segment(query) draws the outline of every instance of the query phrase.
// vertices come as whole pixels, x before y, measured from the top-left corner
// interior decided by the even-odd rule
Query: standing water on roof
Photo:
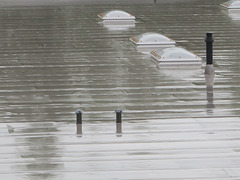
[[[38,1],[28,0],[0,0],[0,117],[0,143],[1,147],[0,160],[0,179],[15,180],[27,179],[31,180],[46,179],[68,180],[83,179],[188,179],[238,179],[240,175],[240,143],[239,139],[240,115],[240,50],[240,14],[236,11],[232,12],[221,6],[222,0],[148,0],[125,0],[121,1],[109,0],[70,0],[52,1],[42,0]],[[129,38],[143,33],[154,32],[173,39],[177,48],[183,48],[199,57],[197,66],[183,64],[164,66],[151,57],[150,53],[140,53]],[[205,32],[213,32],[214,40],[213,63],[215,74],[205,75]],[[128,13],[135,18],[133,23],[104,22],[97,15],[112,10],[121,10]],[[78,109],[83,112],[82,135],[77,134],[75,113]],[[115,113],[119,108],[123,112],[121,132],[116,134]]]

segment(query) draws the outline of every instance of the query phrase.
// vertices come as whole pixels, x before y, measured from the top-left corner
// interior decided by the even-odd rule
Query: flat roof
[[[227,11],[220,7],[221,0],[213,1],[206,0],[196,1],[185,1],[168,3],[159,1],[151,1],[147,6],[132,0],[133,5],[112,2],[108,5],[95,3],[86,5],[64,5],[21,7],[0,7],[0,112],[0,179],[16,180],[29,179],[86,179],[165,179],[177,180],[196,179],[201,180],[240,179],[240,145],[239,136],[240,124],[239,97],[240,92],[239,63],[240,50],[239,31],[240,21],[231,18]],[[156,31],[174,39],[178,45],[203,57],[202,67],[162,67],[147,54],[139,53],[128,39],[135,34]],[[120,9],[136,15],[136,25],[112,29],[98,21],[97,14],[110,9]],[[205,63],[205,34],[209,31],[214,33],[214,65],[215,71],[214,84],[206,86],[206,80],[204,75]],[[122,109],[122,134],[116,134],[115,109]],[[83,110],[82,135],[77,134],[75,110]]]

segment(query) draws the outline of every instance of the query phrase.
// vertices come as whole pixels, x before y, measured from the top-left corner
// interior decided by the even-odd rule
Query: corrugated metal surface
[[[233,14],[219,6],[221,1],[198,0],[194,1],[156,1],[140,2],[134,0],[129,3],[124,1],[79,2],[72,6],[46,6],[18,7],[3,5],[0,10],[0,103],[0,179],[7,179],[171,179],[240,179],[240,147],[239,132],[240,128],[239,79],[240,38],[239,31],[240,23],[237,12]],[[204,59],[202,68],[188,69],[183,68],[171,69],[159,66],[149,56],[136,50],[129,41],[129,37],[146,32],[157,32],[173,38],[178,43],[176,44],[205,57],[205,45],[204,38],[207,31],[214,32],[214,64],[215,68],[214,89],[206,91],[204,72]],[[119,30],[99,23],[96,14],[111,9],[122,9],[137,16],[137,23]],[[115,109],[123,109],[123,136],[115,135]],[[74,112],[79,109],[83,110],[83,136],[76,135],[75,116]]]

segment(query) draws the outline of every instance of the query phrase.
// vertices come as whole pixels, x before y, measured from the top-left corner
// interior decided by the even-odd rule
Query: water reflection
[[[239,22],[240,20],[240,9],[228,9],[224,8],[223,10],[222,8],[222,12],[228,16],[231,20],[235,22]]]
[[[159,63],[158,66],[160,70],[161,73],[168,77],[181,80],[187,80],[185,79],[190,78],[198,75],[202,73],[201,66],[200,64],[192,65],[171,65],[164,65],[163,63]]]
[[[208,114],[210,115],[214,113],[214,111],[213,111],[215,107],[214,102],[214,95],[213,91],[214,79],[215,73],[213,67],[213,65],[207,65],[205,71],[206,90],[207,98],[207,103],[206,107],[207,113]]]
[[[76,124],[77,132],[77,134],[81,136],[82,134],[82,124]]]
[[[116,123],[116,135],[117,137],[121,137],[122,135],[122,123]]]
[[[58,132],[55,123],[32,123],[18,133],[28,135],[30,136],[19,136],[17,139],[18,142],[22,142],[27,145],[24,149],[19,149],[19,156],[26,162],[20,165],[15,165],[11,167],[14,169],[28,171],[28,176],[27,174],[29,180],[35,180],[36,178],[47,179],[56,178],[55,170],[59,170],[63,168],[63,164],[60,159],[61,157],[61,153],[57,147],[58,140],[57,136],[51,134]]]
[[[104,27],[110,31],[124,31],[135,27],[135,21],[113,21],[105,20],[100,23],[100,24],[104,26]]]
[[[228,12],[229,17],[233,20],[236,21],[240,21],[240,9],[229,9]]]

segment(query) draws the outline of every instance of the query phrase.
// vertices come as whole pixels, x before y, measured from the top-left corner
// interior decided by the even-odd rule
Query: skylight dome
[[[190,52],[182,48],[174,47],[172,48],[166,48],[159,51],[152,51],[151,54],[152,58],[153,58],[159,62],[161,63],[168,64],[200,64],[201,60],[201,58],[193,53]]]
[[[229,9],[240,9],[240,0],[231,0],[226,2],[225,2],[221,4],[223,6]]]
[[[113,11],[109,11],[98,14],[98,17],[102,19],[103,20],[135,20],[135,16],[132,15],[124,11],[118,10],[111,10]]]
[[[175,46],[175,41],[163,35],[157,33],[147,32],[149,33],[144,33],[139,35],[133,36],[130,39],[134,44],[138,46],[153,47],[170,46]]]

